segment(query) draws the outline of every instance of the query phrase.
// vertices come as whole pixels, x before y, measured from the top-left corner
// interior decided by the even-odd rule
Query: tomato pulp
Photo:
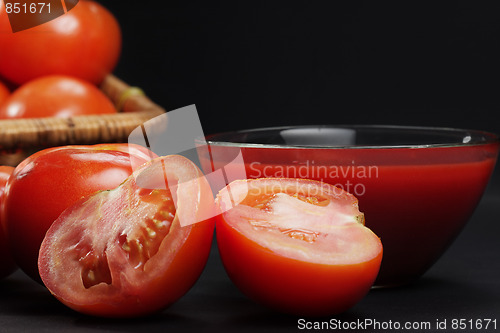
[[[242,147],[241,151],[245,164],[247,178],[276,177],[298,177],[325,181],[354,194],[360,200],[360,210],[365,213],[367,226],[380,237],[384,246],[384,257],[376,284],[385,286],[405,284],[418,278],[433,264],[456,237],[469,218],[480,199],[495,165],[498,144],[486,144],[477,146],[445,147],[418,149],[400,148],[378,149],[311,149]],[[212,164],[208,155],[199,155],[206,172],[224,167],[229,175],[233,166],[227,164],[234,159],[234,150],[221,146],[211,145],[211,154],[216,157]]]

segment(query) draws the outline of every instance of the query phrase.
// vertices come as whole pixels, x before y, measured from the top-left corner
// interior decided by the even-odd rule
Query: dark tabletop
[[[327,322],[332,325],[361,325],[357,331],[389,331],[397,325],[419,325],[420,329],[415,331],[436,331],[437,324],[446,321],[447,332],[472,331],[469,325],[484,325],[491,320],[488,331],[494,331],[495,319],[497,331],[500,324],[500,243],[498,239],[500,228],[498,217],[500,213],[500,195],[490,190],[483,198],[473,217],[455,242],[437,263],[418,281],[411,285],[390,289],[374,289],[358,304],[343,314],[335,317],[309,319],[290,316],[277,313],[255,304],[244,296],[234,287],[224,271],[215,244],[204,272],[194,287],[179,301],[158,315],[140,319],[124,320],[94,318],[76,313],[61,304],[42,286],[32,281],[21,272],[17,272],[0,283],[1,298],[0,303],[0,332],[46,332],[63,331],[80,332],[121,331],[128,332],[147,331],[170,332],[210,331],[223,332],[283,332],[296,331],[307,325],[315,325],[314,321]],[[452,329],[453,323],[459,324],[464,323],[468,329]],[[429,329],[424,329],[426,325],[431,325]]]

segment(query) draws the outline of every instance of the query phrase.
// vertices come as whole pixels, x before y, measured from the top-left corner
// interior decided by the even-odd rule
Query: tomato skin
[[[172,155],[155,159],[135,171],[134,175],[153,170],[147,177],[163,180],[164,171],[169,174],[178,170],[182,173],[194,176],[198,179],[193,185],[187,185],[187,191],[181,184],[177,188],[177,210],[167,235],[158,241],[158,233],[150,242],[161,241],[158,250],[149,259],[139,265],[132,261],[130,249],[125,251],[125,239],[133,244],[137,241],[136,235],[143,235],[141,231],[152,214],[143,206],[150,205],[156,206],[156,214],[162,215],[163,201],[149,198],[141,188],[136,185],[134,176],[130,177],[116,189],[99,193],[79,201],[63,212],[48,231],[42,244],[38,261],[40,274],[44,283],[54,296],[72,309],[87,314],[106,317],[129,317],[145,315],[160,311],[184,295],[200,276],[207,261],[211,246],[214,228],[213,218],[184,226],[180,226],[180,216],[186,213],[195,220],[194,216],[207,216],[206,212],[213,212],[213,198],[209,184],[195,165],[183,157]],[[97,253],[97,256],[106,257],[105,263],[108,267],[110,277],[108,281],[85,287],[81,280],[86,268],[85,258],[88,253]],[[143,252],[151,253],[148,243],[144,242]],[[104,242],[102,254],[99,249],[100,242]]]
[[[7,166],[0,166],[0,251],[1,255],[0,262],[0,280],[6,277],[16,270],[17,266],[14,261],[8,245],[8,238],[6,232],[6,228],[4,224],[3,211],[3,204],[5,196],[5,186],[8,180],[14,169],[13,167]]]
[[[228,275],[235,285],[247,296],[257,302],[281,312],[304,316],[324,316],[337,314],[345,311],[360,301],[368,292],[373,284],[378,273],[382,258],[382,247],[380,243],[378,252],[370,260],[358,263],[350,264],[333,265],[310,262],[287,257],[250,239],[244,234],[232,226],[226,219],[227,214],[223,213],[217,216],[216,227],[216,237],[221,259]]]
[[[12,33],[3,1],[0,0],[0,60],[0,75],[17,84],[23,84],[35,78],[47,75],[56,74],[74,76],[99,85],[107,74],[111,73],[118,61],[121,50],[121,30],[115,17],[99,3],[92,1],[80,1],[75,7],[65,14],[53,20],[32,28],[20,32]]]
[[[20,118],[59,117],[69,117],[82,115],[99,114],[112,114],[118,112],[113,104],[107,96],[95,86],[88,82],[72,77],[56,75],[52,75],[36,79],[25,84],[12,93],[0,107],[0,118],[7,118],[11,119]]]
[[[226,270],[230,278],[245,295],[254,300],[265,305],[283,312],[300,315],[313,316],[330,315],[340,313],[353,306],[363,298],[371,287],[378,272],[382,254],[368,262],[356,265],[342,266],[335,266],[321,265],[294,260],[286,259],[251,241],[225,223],[221,215],[217,222],[216,232],[219,251]]]
[[[0,81],[0,106],[3,104],[10,94],[10,90]]]
[[[4,212],[10,245],[15,261],[22,270],[36,281],[40,281],[37,265],[39,248],[46,232],[56,218],[70,205],[81,198],[97,191],[115,188],[133,172],[132,164],[136,165],[146,163],[149,159],[143,152],[134,150],[129,153],[127,144],[106,144],[90,146],[68,146],[45,149],[32,155],[19,164],[15,169],[6,186],[6,199],[4,205]]]

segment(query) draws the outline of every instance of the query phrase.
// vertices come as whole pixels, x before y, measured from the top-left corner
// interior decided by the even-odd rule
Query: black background
[[[496,121],[499,107],[500,5],[499,1],[301,1],[101,1],[118,17],[123,29],[123,54],[115,73],[131,84],[140,86],[157,102],[169,110],[196,103],[206,133],[254,127],[295,124],[347,123],[423,125],[472,128],[500,132],[500,123]]]
[[[383,124],[452,127],[484,130],[500,134],[500,1],[180,1],[103,1],[103,4],[115,14],[123,29],[123,52],[115,74],[131,85],[141,87],[150,98],[168,110],[196,103],[205,134],[257,127],[315,124]],[[500,191],[499,167],[491,182]]]
[[[485,130],[500,133],[499,110],[500,2],[496,1],[212,1],[111,1],[100,1],[115,14],[123,29],[123,52],[115,74],[131,85],[141,87],[151,99],[169,110],[196,103],[205,134],[253,127],[312,124],[392,124],[455,127]],[[215,246],[205,271],[191,291],[177,303],[159,315],[139,320],[105,320],[76,314],[59,303],[44,289],[19,272],[0,283],[0,331],[132,331],[215,331],[219,332],[294,331],[297,327],[297,318],[279,314],[255,304],[239,293],[226,277]],[[499,328],[500,271],[499,216],[500,189],[498,169],[493,182],[467,227],[439,262],[415,284],[400,288],[371,291],[362,302],[338,318],[345,321],[370,318],[382,321],[426,321],[447,320],[450,333],[452,319],[496,319]]]

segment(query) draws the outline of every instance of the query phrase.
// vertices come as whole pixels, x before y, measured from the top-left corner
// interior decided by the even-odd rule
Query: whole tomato
[[[100,90],[95,86],[90,83],[83,80],[66,76],[52,75],[33,80],[23,85],[11,94],[0,107],[0,118],[26,118],[49,117],[68,117],[81,115],[98,114],[105,114],[116,113],[117,111],[110,99]]]
[[[8,166],[0,166],[0,251],[1,255],[0,260],[0,279],[1,279],[9,275],[16,269],[16,265],[12,257],[8,243],[8,238],[6,233],[6,229],[4,225],[4,220],[2,216],[3,204],[5,196],[4,191],[7,181],[15,168]]]
[[[10,94],[10,92],[8,88],[0,81],[0,107],[8,97]]]
[[[38,152],[27,158],[16,167],[7,184],[5,191],[4,214],[11,250],[15,261],[22,270],[35,280],[40,281],[37,266],[37,262],[39,249],[46,232],[59,215],[69,206],[81,198],[99,191],[115,188],[129,176],[136,167],[148,161],[152,157],[153,153],[138,146],[123,144],[107,144],[90,146],[67,146],[47,149]]]
[[[81,78],[96,84],[102,82],[103,78],[114,69],[118,61],[121,50],[121,31],[117,20],[106,8],[94,1],[79,1],[74,8],[65,14],[55,19],[29,29],[13,33],[9,23],[3,0],[0,1],[0,75],[19,85],[38,77],[53,74],[69,75]]]

